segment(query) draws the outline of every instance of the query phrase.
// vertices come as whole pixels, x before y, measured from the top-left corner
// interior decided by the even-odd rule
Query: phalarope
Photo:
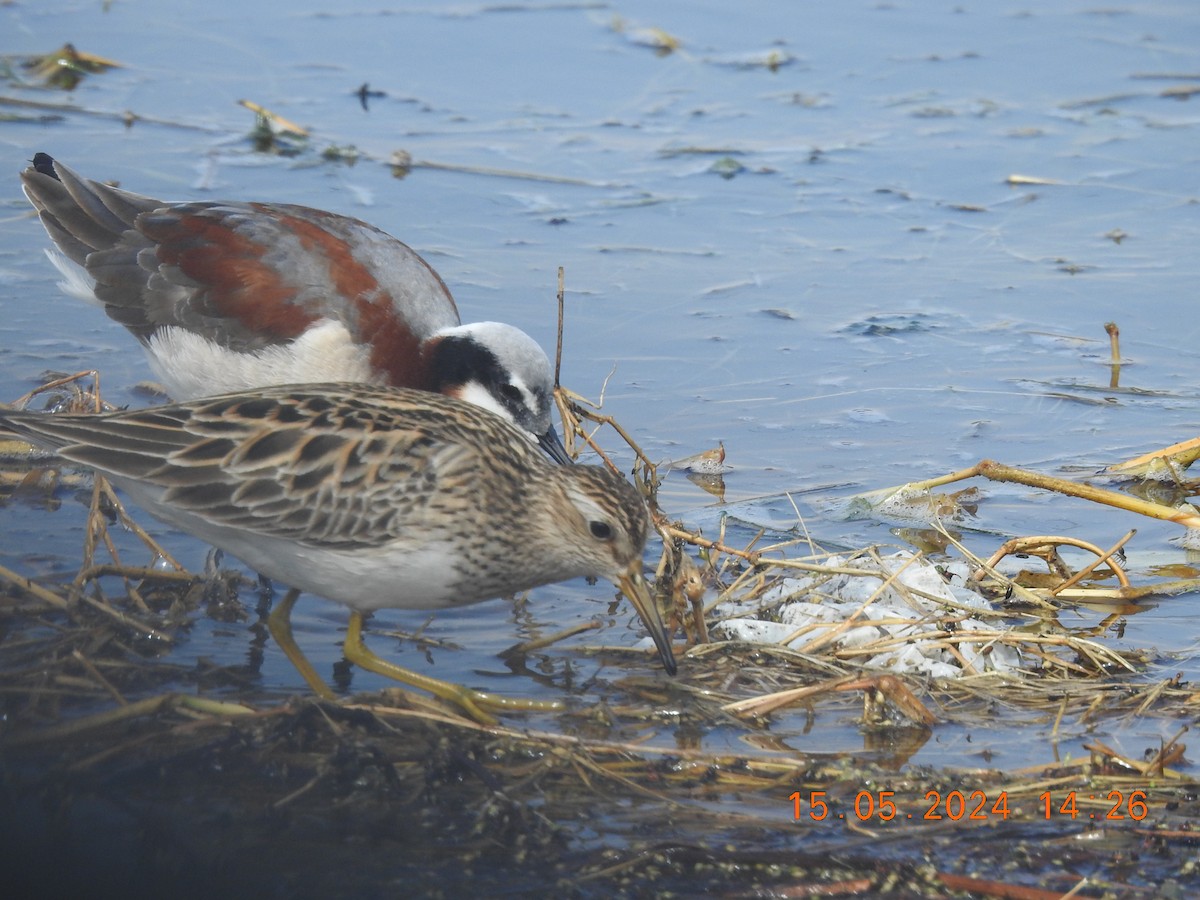
[[[156,374],[174,399],[182,400],[285,383],[358,382],[416,388],[468,400],[507,418],[532,436],[554,460],[571,461],[551,423],[553,376],[545,352],[529,335],[510,325],[495,322],[461,323],[454,300],[440,276],[409,246],[367,223],[333,213],[295,205],[227,201],[165,202],[85,179],[43,152],[21,175],[24,190],[61,255],[51,253],[69,293],[102,303],[108,315],[140,339]]]

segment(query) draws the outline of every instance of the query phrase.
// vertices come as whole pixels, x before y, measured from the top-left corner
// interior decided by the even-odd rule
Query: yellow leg
[[[331,688],[322,680],[295,642],[290,625],[290,615],[300,592],[292,588],[280,603],[274,607],[268,619],[268,628],[275,641],[315,693],[324,699],[335,699],[335,695]]]
[[[426,691],[463,709],[475,720],[485,724],[495,724],[497,719],[480,707],[487,707],[496,711],[553,711],[562,709],[564,705],[556,701],[519,700],[478,691],[430,677],[396,665],[379,657],[367,648],[362,638],[363,615],[356,611],[351,611],[344,647],[344,654],[347,660],[363,668]]]

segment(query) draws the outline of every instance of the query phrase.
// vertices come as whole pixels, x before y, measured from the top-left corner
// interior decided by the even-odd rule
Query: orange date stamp
[[[1140,790],[1125,791],[1113,790],[1099,794],[1087,794],[1073,790],[1059,793],[1047,791],[1037,795],[1033,808],[1012,806],[1006,791],[990,794],[982,790],[942,792],[930,789],[909,811],[902,808],[893,790],[859,790],[849,805],[843,808],[827,797],[827,790],[794,791],[788,798],[793,805],[793,820],[816,822],[846,820],[861,822],[919,821],[924,822],[952,821],[959,822],[1004,821],[1023,812],[1048,820],[1105,821],[1143,821],[1149,814],[1146,791]]]

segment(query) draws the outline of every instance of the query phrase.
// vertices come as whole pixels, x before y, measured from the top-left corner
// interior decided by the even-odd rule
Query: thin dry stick
[[[182,569],[176,570],[169,570],[147,567],[120,565],[111,563],[107,564],[98,564],[83,572],[84,579],[89,581],[108,576],[116,576],[128,579],[137,579],[145,581],[159,581],[175,583],[189,583],[199,581],[199,577],[195,574]]]
[[[1116,474],[1146,466],[1157,460],[1161,460],[1185,468],[1200,457],[1200,436],[1159,449],[1108,467],[1105,471]]]
[[[127,706],[128,702],[112,683],[104,677],[92,662],[78,649],[74,649],[71,656],[83,666],[90,676],[100,684],[114,699],[121,706]]]
[[[822,682],[797,688],[789,689],[725,704],[721,707],[721,711],[739,715],[747,715],[761,716],[766,715],[781,707],[789,705],[812,696],[835,692],[841,684],[848,684],[859,680],[859,675],[846,675]]]
[[[1073,546],[1089,551],[1102,560],[1106,555],[1099,547],[1090,542],[1067,536],[1045,535],[1015,537],[1001,545],[989,558],[986,565],[995,566],[1007,555],[1023,555],[1036,556],[1043,559],[1051,569],[1052,573],[1063,576],[1068,568],[1057,555],[1057,546]],[[1119,565],[1112,563],[1114,573],[1123,587],[1129,587],[1130,583],[1123,570]],[[1070,584],[1063,583],[1052,594],[1079,581],[1079,577],[1073,577]],[[1118,544],[1118,548],[1126,542],[1137,530],[1133,530]],[[1099,563],[1093,563],[1087,571],[1093,570]]]
[[[116,111],[100,110],[69,103],[54,103],[45,101],[8,97],[0,97],[0,106],[8,106],[49,111],[63,115],[87,116],[129,125],[134,121],[163,125],[172,128],[204,132],[223,135],[228,133],[227,126],[215,124],[202,124],[175,119],[137,114],[127,111]]]
[[[105,603],[99,601],[85,593],[79,593],[79,599],[99,611],[111,617],[123,626],[128,627],[140,632],[146,636],[168,644],[173,643],[173,639],[169,635],[128,616]]]
[[[1111,361],[1110,387],[1115,389],[1119,387],[1119,382],[1121,367],[1121,360],[1119,342],[1119,328],[1115,322],[1107,322],[1104,327],[1110,339]]]
[[[601,623],[597,621],[587,621],[559,631],[553,634],[543,637],[516,644],[503,651],[500,655],[506,657],[517,655],[523,655],[535,650],[539,650],[587,631],[595,630],[601,627]]]
[[[81,567],[74,580],[74,586],[79,589],[83,583],[81,572],[94,565],[94,559],[97,543],[102,540],[109,552],[110,556],[116,563],[120,564],[119,555],[108,534],[107,527],[101,508],[101,501],[103,497],[106,478],[97,472],[94,478],[91,498],[86,519],[82,562]]]
[[[1020,597],[1022,601],[1039,608],[1050,610],[1057,609],[1054,605],[1027,588],[1008,578],[974,554],[945,528],[939,520],[933,524],[939,534],[965,558],[999,583],[1005,585],[1012,590],[1013,594]]]
[[[638,459],[650,474],[652,482],[657,476],[657,467],[648,460],[642,449],[614,418],[587,410],[581,404],[586,402],[583,397],[565,388],[557,388],[554,394],[565,424],[569,417],[562,411],[569,408],[572,430],[583,438],[586,444],[598,454],[603,462],[615,473],[620,474],[620,470],[594,440],[592,435],[586,434],[579,424],[579,418],[585,418],[602,426],[607,425],[613,428],[634,452]]]
[[[1130,602],[1149,597],[1173,596],[1194,591],[1200,588],[1200,578],[1178,579],[1137,586],[1120,587],[1108,589],[1095,587],[1064,589],[1057,595],[1057,599],[1075,601],[1081,600]]]
[[[1168,687],[1176,686],[1173,679],[1156,682],[1146,693],[1142,701],[1133,713],[1133,717],[1142,717],[1148,710],[1152,708]]]
[[[1161,745],[1154,757],[1147,761],[1147,771],[1161,777],[1165,774],[1165,765],[1170,752],[1174,750],[1181,737],[1189,730],[1189,726],[1184,725],[1175,734]]]
[[[932,479],[882,491],[874,491],[869,495],[884,495],[901,490],[920,491],[979,476],[995,481],[1017,483],[1084,499],[1147,516],[1173,522],[1188,528],[1200,528],[1200,514],[1193,508],[1180,510],[1127,495],[1064,479],[1027,471],[986,459],[972,467]]]
[[[560,378],[563,344],[565,309],[565,275],[563,266],[559,266],[557,272],[557,298],[558,314],[554,385],[556,389],[561,385]]]
[[[1068,697],[1064,696],[1060,702],[1058,711],[1053,724],[1050,737],[1053,744],[1058,742],[1063,719],[1067,710],[1068,702]]]
[[[1130,583],[1123,570],[1111,557],[1119,551],[1136,533],[1136,529],[1130,529],[1118,542],[1105,552],[1097,555],[1097,559],[1054,588],[1050,592],[1051,596],[1055,596],[1061,591],[1073,586],[1089,575],[1101,564],[1108,562],[1123,587],[1128,587]]]
[[[426,160],[412,160],[408,167],[415,169],[421,168],[510,179],[516,179],[559,184],[603,188],[618,188],[626,186],[618,183],[594,181],[570,177],[470,165],[445,163]]]
[[[130,516],[108,482],[104,479],[104,492],[109,501],[113,505],[122,524],[130,530],[156,555],[180,572],[186,572],[185,567],[180,563]]]
[[[79,719],[72,720],[32,731],[13,734],[4,738],[3,744],[11,746],[59,741],[63,739],[122,722],[153,714],[182,705],[199,711],[217,715],[246,715],[255,711],[239,704],[208,700],[173,693],[152,697]]]
[[[1100,755],[1106,762],[1114,762],[1123,767],[1128,771],[1144,776],[1150,774],[1152,770],[1152,764],[1132,758],[1119,752],[1101,741],[1097,740],[1092,742],[1083,744],[1083,748],[1095,755]],[[1181,773],[1163,770],[1161,774],[1167,777],[1181,778]]]
[[[70,384],[75,388],[77,398],[82,397],[85,402],[92,401],[95,413],[104,411],[100,400],[99,375],[98,370],[85,370],[50,381],[35,388],[19,398],[13,404],[14,408],[23,409],[34,396]],[[93,387],[90,394],[78,387],[78,383],[89,376],[93,381]]]
[[[319,765],[315,773],[307,782],[291,792],[278,799],[271,804],[271,810],[279,810],[309,792],[330,774],[330,769],[323,765]]]
[[[43,602],[60,610],[66,610],[71,606],[68,600],[35,583],[30,579],[20,575],[5,567],[0,566],[0,581],[4,581],[25,592]]]
[[[942,641],[934,641],[932,646],[940,650],[944,650],[950,654],[958,664],[962,671],[963,677],[968,677],[974,675],[980,675],[984,674],[977,665],[968,660],[956,644]],[[989,647],[993,642],[988,642]]]
[[[741,550],[716,541],[706,539],[692,532],[686,531],[671,524],[665,524],[657,529],[667,538],[681,540],[711,551],[715,551],[743,559],[753,565],[758,565],[760,561],[760,553]]]

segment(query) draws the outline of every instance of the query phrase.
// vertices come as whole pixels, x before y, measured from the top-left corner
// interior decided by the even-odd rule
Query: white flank
[[[222,347],[200,335],[178,327],[165,328],[151,338],[146,350],[155,373],[175,400],[185,400],[222,393],[260,388],[268,385],[325,382],[375,382],[370,365],[368,348],[355,344],[346,328],[341,323],[325,320],[311,327],[295,341],[244,353]]]

